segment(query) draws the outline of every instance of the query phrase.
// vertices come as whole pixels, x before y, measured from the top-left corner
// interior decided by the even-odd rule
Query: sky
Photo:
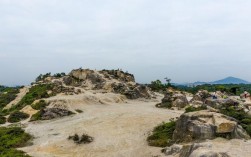
[[[0,0],[0,85],[28,85],[40,74],[50,72],[54,73],[61,72],[67,73],[76,68],[105,69],[121,69],[134,74],[137,82],[146,83],[158,79],[162,80],[166,77],[171,78],[173,82],[181,83],[185,82],[206,81],[218,80],[230,76],[234,76],[251,81],[251,51],[251,0],[245,0]]]

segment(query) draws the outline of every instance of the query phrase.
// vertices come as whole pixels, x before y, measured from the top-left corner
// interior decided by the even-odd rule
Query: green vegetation
[[[165,91],[167,88],[172,87],[174,88],[174,86],[172,86],[170,82],[171,82],[171,79],[167,78],[165,78],[166,82],[167,83],[162,83],[160,80],[152,81],[151,84],[148,85],[148,87],[149,87],[154,91],[158,92],[161,91]]]
[[[79,113],[82,113],[83,111],[79,109],[74,110]]]
[[[204,106],[197,107],[190,106],[185,109],[185,113],[198,111],[202,110],[206,110],[207,108],[208,107]]]
[[[31,105],[32,108],[36,110],[40,110],[46,108],[47,105],[48,107],[48,104],[44,101],[46,100],[40,100],[39,102]]]
[[[199,85],[195,87],[190,87],[180,85],[175,87],[179,89],[178,90],[189,92],[194,94],[198,92],[200,90],[206,90],[210,92],[221,91],[221,92],[225,92],[231,95],[239,95],[245,91],[251,93],[251,84],[230,84],[214,85],[207,84],[203,85]]]
[[[39,84],[41,85],[36,85],[31,87],[28,93],[22,98],[20,102],[11,108],[7,111],[4,112],[7,113],[8,113],[12,111],[16,111],[21,109],[27,105],[31,105],[34,101],[38,99],[47,98],[52,96],[55,95],[54,93],[48,94],[48,91],[52,90],[54,86],[53,84]]]
[[[50,77],[60,78],[61,77],[65,76],[67,75],[63,72],[59,73],[57,73],[53,75],[50,74],[52,73],[41,74],[36,78],[36,82],[43,81],[45,78]]]
[[[76,135],[70,136],[69,135],[68,140],[72,140],[75,142],[73,143],[80,144],[86,144],[91,143],[94,139],[94,138],[86,134],[83,134],[80,138],[78,134],[74,134]]]
[[[0,114],[2,110],[7,104],[8,104],[15,99],[17,95],[19,92],[19,87],[8,87],[0,86]]]
[[[11,113],[7,120],[7,121],[11,123],[15,123],[25,119],[29,118],[29,115],[25,113],[19,111],[15,111]]]
[[[36,78],[36,82],[42,81],[43,80],[46,78],[51,76],[51,73],[47,73],[45,74],[41,74]]]
[[[6,118],[2,116],[0,116],[0,124],[5,124],[6,122]]]
[[[12,128],[0,127],[0,156],[3,157],[30,157],[30,156],[23,152],[15,149],[16,148],[25,146],[25,145],[31,138],[31,136],[23,131],[21,128],[15,127]]]
[[[42,119],[42,117],[43,109],[42,109],[35,114],[33,114],[30,120],[31,121],[43,120]]]
[[[165,102],[163,103],[159,103],[155,105],[156,107],[161,108],[170,108],[168,109],[172,108],[172,102]]]
[[[239,124],[245,129],[250,136],[251,136],[251,116],[246,113],[242,110],[238,110],[233,106],[227,106],[221,109],[220,110],[221,113],[230,117],[232,117],[236,119],[237,121],[238,119]]]
[[[150,146],[163,147],[169,146],[174,143],[172,139],[173,133],[175,129],[176,122],[172,120],[173,121],[171,121],[167,123],[163,123],[160,125],[154,128],[153,132],[147,139],[148,143]]]

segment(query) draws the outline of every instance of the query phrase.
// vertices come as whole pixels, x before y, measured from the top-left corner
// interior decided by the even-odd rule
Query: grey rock
[[[240,139],[242,138],[247,139],[251,138],[249,136],[244,129],[240,126],[239,126],[237,122],[232,119],[234,118],[229,118],[226,116],[219,113],[206,111],[207,110],[193,112],[182,114],[181,117],[177,120],[176,124],[176,128],[173,135],[173,140],[177,142],[186,142],[199,141],[203,140],[217,138],[215,137],[222,136],[228,138],[236,138]]]

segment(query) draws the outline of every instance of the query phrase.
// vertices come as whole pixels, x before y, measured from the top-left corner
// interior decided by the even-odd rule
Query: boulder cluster
[[[87,69],[75,69],[77,70],[72,70],[69,74],[61,77],[60,78],[50,77],[45,78],[42,82],[41,80],[40,83],[47,83],[51,82],[57,85],[57,93],[61,92],[64,93],[72,95],[73,94],[77,94],[82,93],[80,89],[89,90],[101,90],[105,92],[111,92],[120,94],[124,95],[129,99],[145,98],[149,98],[153,97],[153,94],[147,86],[135,83],[135,79],[133,75],[131,74],[118,69],[119,70],[103,70],[99,71]],[[76,91],[75,88],[79,88]]]
[[[166,107],[172,109],[186,109],[190,108],[190,110],[180,116],[176,122],[175,129],[173,133],[172,140],[175,144],[162,150],[166,155],[170,155],[174,156],[177,155],[181,157],[229,157],[228,153],[219,152],[212,150],[210,145],[201,143],[201,142],[214,139],[218,137],[229,139],[250,139],[250,134],[243,128],[247,126],[240,123],[240,119],[236,119],[232,117],[228,116],[228,114],[241,117],[248,117],[249,112],[250,114],[251,105],[244,103],[244,99],[246,99],[249,93],[242,94],[240,97],[236,96],[231,96],[226,94],[219,91],[215,92],[209,92],[205,90],[201,90],[192,96],[186,93],[172,90],[168,90],[162,100],[163,101],[155,106],[160,107]],[[244,119],[243,122],[249,124],[249,119]],[[225,115],[224,111],[228,112]]]
[[[204,110],[201,110],[201,111],[185,113],[180,116],[176,123],[176,128],[173,134],[173,140],[180,143],[181,142],[185,142],[200,141],[208,139],[213,139],[217,137],[224,137],[230,139],[234,139],[232,138],[239,139],[247,139],[251,138],[249,136],[243,128],[239,125],[235,119],[222,114],[208,111]]]
[[[163,108],[175,108],[180,109],[185,107],[190,104],[189,103],[185,94],[181,92],[177,91],[168,90],[165,95],[161,102],[162,103],[157,104],[156,107]]]

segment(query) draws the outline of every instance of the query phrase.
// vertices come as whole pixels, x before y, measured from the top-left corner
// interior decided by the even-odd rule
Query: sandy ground
[[[147,145],[146,139],[148,135],[154,127],[164,121],[167,121],[171,118],[177,117],[183,112],[156,108],[155,106],[156,101],[129,101],[126,103],[96,104],[90,105],[82,105],[81,108],[84,112],[76,115],[55,120],[29,123],[25,130],[34,136],[33,145],[28,147],[22,148],[22,150],[35,157],[144,157],[163,156],[160,148],[151,147]],[[77,145],[67,139],[69,135],[73,135],[76,133],[80,134],[85,133],[95,138],[93,143],[85,145],[86,144]],[[78,104],[80,107],[81,103]]]

